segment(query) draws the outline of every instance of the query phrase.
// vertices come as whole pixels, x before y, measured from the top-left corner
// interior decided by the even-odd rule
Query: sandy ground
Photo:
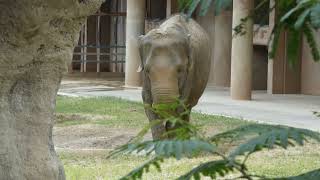
[[[68,77],[70,78],[64,78],[61,83],[60,88],[60,90],[68,89],[72,89],[76,92],[77,92],[83,88],[88,88],[86,89],[92,92],[101,91],[108,91],[123,90],[124,88],[124,80],[120,78],[107,78],[109,79],[101,78],[80,78],[82,79],[76,78],[72,78]]]
[[[53,129],[53,138],[56,150],[112,150],[117,147],[125,144],[131,139],[138,133],[139,129],[121,128],[111,128],[106,126],[100,125],[88,124],[88,122],[98,120],[112,118],[109,116],[95,115],[95,116],[84,114],[56,114],[56,123],[63,121],[75,120],[86,122],[82,124],[65,126],[61,125],[56,125]],[[151,134],[146,135],[146,139],[151,139]]]
[[[122,145],[126,143],[137,134],[138,131],[135,129],[130,129],[110,128],[99,125],[82,124],[84,125],[77,125],[62,127],[54,127],[53,132],[54,136],[53,136],[56,149],[62,150],[64,149],[69,150],[67,149],[74,150],[91,150],[98,149],[111,150],[118,146]]]

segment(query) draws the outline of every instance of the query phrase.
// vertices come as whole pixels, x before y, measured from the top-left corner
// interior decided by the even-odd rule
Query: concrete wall
[[[165,19],[166,17],[166,0],[149,0],[148,2],[147,0],[148,8],[148,18],[153,19]]]
[[[214,42],[213,49],[213,53],[212,55],[214,59],[213,63],[213,67],[211,73],[212,77],[211,77],[213,81],[212,82],[213,85],[219,87],[229,87],[230,85],[231,71],[231,63],[232,29],[232,12],[228,11],[224,11],[226,12],[222,12],[219,16],[214,16],[215,20],[214,24],[215,28],[214,33],[214,39],[211,40]]]
[[[318,62],[314,62],[313,59],[312,55],[311,55],[309,46],[306,41],[303,42],[302,57],[302,64],[301,77],[302,81],[301,84],[301,88],[302,94],[319,95],[320,95],[320,63]],[[318,32],[317,33],[317,40],[319,46],[320,44],[320,31]]]
[[[214,49],[214,45],[215,29],[215,25],[214,21],[215,19],[214,12],[214,8],[215,7],[211,6],[206,16],[200,16],[196,17],[196,21],[205,29],[208,34],[210,38],[211,46],[211,50],[212,54],[211,59],[211,67],[210,76],[208,82],[208,86],[213,86],[215,85],[214,80],[214,75],[213,71],[214,67],[214,53],[213,55]]]

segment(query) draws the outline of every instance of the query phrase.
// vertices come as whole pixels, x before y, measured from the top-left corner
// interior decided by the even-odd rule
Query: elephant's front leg
[[[166,127],[165,129],[164,123],[158,123],[155,121],[159,120],[158,115],[152,111],[151,106],[149,107],[145,107],[145,112],[149,120],[149,121],[152,125],[151,129],[153,138],[155,140],[164,139],[166,138],[164,134],[166,131]]]
[[[154,125],[151,127],[152,135],[154,140],[164,139],[166,138],[164,134],[165,134],[166,130],[164,124],[165,123],[158,123],[157,125],[156,121],[160,119],[156,113],[152,110],[152,99],[150,90],[147,90],[150,88],[144,88],[143,92],[142,93],[143,101],[145,105],[144,110],[145,108],[145,112],[148,118],[150,123]]]
[[[184,107],[178,107],[177,112],[178,116],[179,114],[180,119],[184,121],[189,123],[190,121],[191,107],[185,107],[185,104]]]

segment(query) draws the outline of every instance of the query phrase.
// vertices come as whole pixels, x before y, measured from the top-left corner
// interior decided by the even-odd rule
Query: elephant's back
[[[191,57],[194,62],[193,80],[192,87],[187,88],[191,88],[190,95],[188,102],[191,106],[195,106],[203,93],[203,92],[206,87],[209,77],[210,70],[211,64],[211,45],[209,36],[206,32],[197,22],[190,18],[189,19],[184,15],[178,14],[174,15],[164,22],[159,28],[163,32],[182,34],[186,36],[190,36],[190,46],[192,50]]]
[[[182,15],[176,15],[169,19],[167,28],[168,27],[176,22],[182,26],[184,26],[185,30],[179,30],[183,33],[188,33],[190,36],[190,46],[192,50],[191,57],[194,62],[193,81],[190,93],[191,93],[188,102],[192,107],[195,106],[206,88],[209,77],[211,64],[211,45],[209,36],[206,32],[197,22],[192,19],[187,19]],[[170,19],[172,20],[170,23]]]
[[[209,43],[209,37],[206,32],[197,22],[190,18],[189,18],[185,15],[181,14],[177,14],[172,16],[161,24],[159,28],[162,32],[172,33],[176,33],[183,34],[186,36],[191,35],[191,43],[195,45],[196,46],[201,46],[205,44]]]

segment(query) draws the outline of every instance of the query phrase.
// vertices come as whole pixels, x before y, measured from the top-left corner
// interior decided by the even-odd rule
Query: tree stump
[[[0,0],[0,104],[0,179],[11,180],[46,180],[65,179],[63,167],[57,157],[52,140],[52,129],[54,121],[54,114],[56,96],[63,73],[67,71],[67,65],[71,60],[74,47],[78,40],[80,28],[87,16],[95,12],[102,2],[102,0]]]

